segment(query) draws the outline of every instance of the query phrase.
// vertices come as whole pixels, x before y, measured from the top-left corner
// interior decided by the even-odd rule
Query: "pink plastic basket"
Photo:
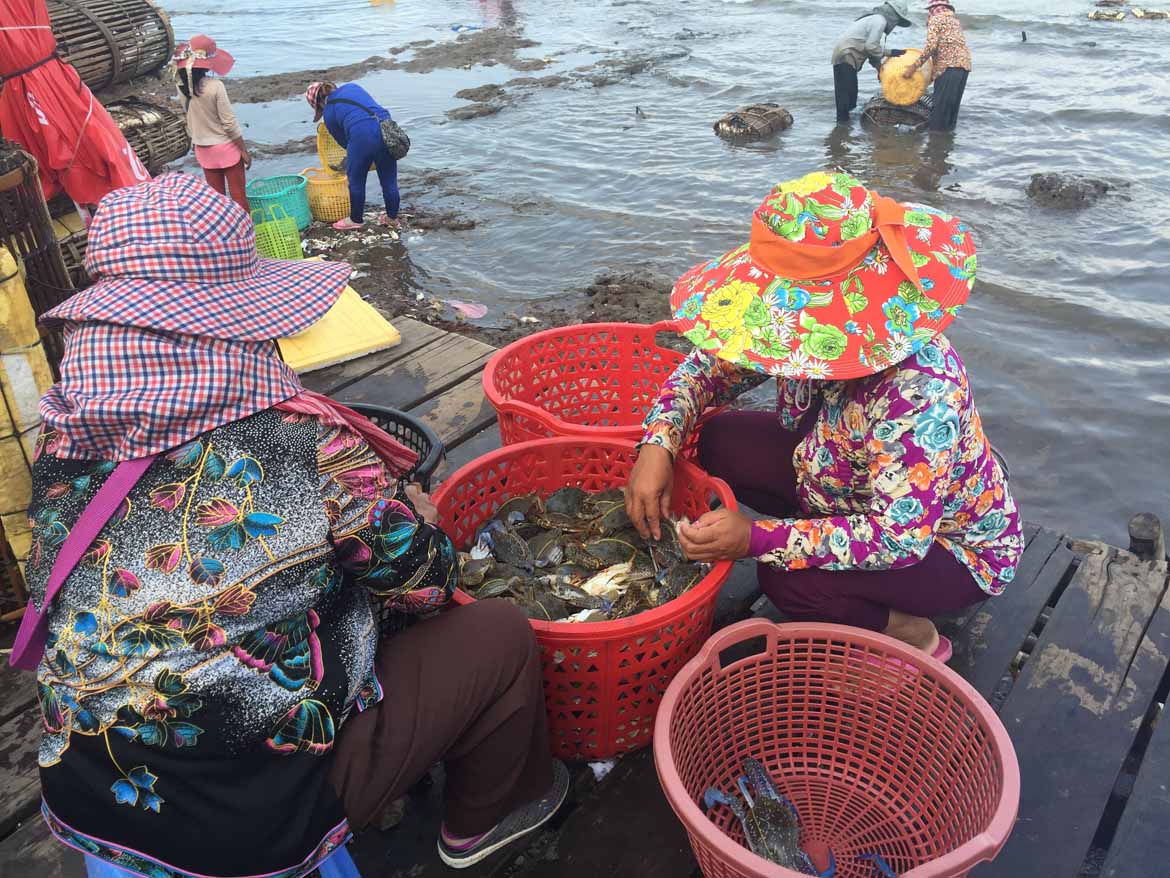
[[[875,865],[863,854],[879,854],[901,878],[960,878],[978,863],[994,858],[1008,838],[1017,813],[1020,788],[1019,767],[1008,734],[988,704],[966,681],[937,661],[887,636],[839,625],[800,623],[779,625],[753,618],[715,634],[673,680],[662,700],[654,735],[654,760],[665,795],[685,827],[705,878],[795,878],[799,875],[757,856],[745,847],[738,821],[725,807],[706,812],[701,803],[708,787],[732,792],[746,756],[760,760],[801,817],[803,847],[818,868],[825,868],[832,852],[838,878],[873,878]],[[764,638],[763,650],[723,665],[722,652],[757,638]]]

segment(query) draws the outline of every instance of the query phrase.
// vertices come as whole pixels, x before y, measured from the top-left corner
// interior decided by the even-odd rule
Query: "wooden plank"
[[[451,449],[473,436],[495,421],[496,417],[494,410],[483,394],[480,374],[476,374],[431,400],[409,410],[414,415],[437,431],[447,448]]]
[[[1164,710],[1154,730],[1143,758],[1137,779],[1117,829],[1101,872],[1102,878],[1147,878],[1152,874],[1151,865],[1156,863],[1158,868],[1170,870],[1170,834],[1166,831],[1170,822],[1170,717]],[[1170,624],[1170,620],[1163,618],[1156,621],[1163,626]]]
[[[469,462],[501,447],[501,442],[497,424],[492,423],[481,431],[465,440],[446,456],[436,471],[437,482],[441,482]]]
[[[13,669],[8,663],[6,656],[0,656],[0,725],[32,706],[36,700],[36,682],[34,674]]]
[[[1085,558],[1060,600],[1020,678],[1000,713],[1017,751],[1023,781],[1019,817],[1012,836],[996,860],[974,873],[980,877],[1016,878],[1041,872],[1058,878],[1073,878],[1081,867],[1121,769],[1166,668],[1170,647],[1170,628],[1149,625],[1160,605],[1170,611],[1170,596],[1165,595],[1167,564],[1143,561],[1126,552],[1099,544]]]
[[[650,749],[620,758],[610,774],[569,816],[556,843],[557,858],[537,862],[521,873],[526,878],[597,878],[601,876],[632,876],[639,878],[686,878],[696,868],[685,830],[665,799],[657,780]]]
[[[1063,544],[1063,537],[1050,531],[1042,531],[1023,555],[1014,580],[1001,595],[990,598],[980,604],[963,627],[952,636],[955,653],[950,665],[989,699],[1045,607],[1064,578],[1076,557]]]
[[[19,829],[0,844],[0,875],[18,878],[84,878],[86,871],[83,859],[80,854],[58,841],[52,836],[43,820],[38,815],[31,818]]]
[[[0,726],[0,839],[12,832],[20,821],[35,813],[38,808],[40,789],[37,755],[41,733],[41,718],[39,710],[26,710]]]
[[[402,336],[402,342],[394,348],[370,354],[348,362],[305,374],[301,378],[302,384],[309,389],[331,396],[364,377],[401,360],[447,334],[442,330],[409,318],[397,318],[392,321]]]
[[[470,376],[475,375],[477,379],[488,359],[496,351],[492,347],[462,336],[449,334],[416,351],[413,355],[390,366],[386,366],[344,388],[336,396],[344,402],[368,403],[406,410],[417,406]]]

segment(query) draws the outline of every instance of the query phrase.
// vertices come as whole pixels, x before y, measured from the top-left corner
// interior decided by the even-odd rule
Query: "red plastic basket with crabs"
[[[540,648],[553,752],[566,759],[601,759],[649,745],[658,704],[674,675],[698,650],[711,632],[717,596],[731,569],[730,561],[714,564],[699,582],[675,600],[633,616],[606,622],[532,622]],[[547,497],[562,487],[576,486],[592,493],[625,486],[638,454],[632,442],[591,438],[558,437],[510,445],[469,463],[444,481],[433,498],[440,513],[442,526],[459,549],[467,550],[475,543],[478,531],[509,498],[535,493]],[[676,464],[672,503],[675,516],[696,519],[711,508],[713,500],[735,509],[735,500],[729,486],[682,459]],[[462,605],[475,599],[458,590],[454,600]]]

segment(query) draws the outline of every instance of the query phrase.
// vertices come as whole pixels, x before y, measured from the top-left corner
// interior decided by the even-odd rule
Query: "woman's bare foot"
[[[899,611],[891,610],[889,614],[889,622],[883,633],[913,646],[931,655],[938,649],[940,642],[940,637],[936,628],[930,619],[910,615]]]

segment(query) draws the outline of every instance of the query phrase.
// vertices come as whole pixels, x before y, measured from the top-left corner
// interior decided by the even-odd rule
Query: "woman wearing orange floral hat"
[[[700,464],[729,483],[740,501],[768,518],[753,521],[739,512],[720,508],[678,529],[689,558],[707,561],[755,557],[763,590],[786,615],[797,620],[836,622],[884,632],[946,661],[952,650],[929,619],[1000,593],[1012,579],[1023,548],[1019,517],[1002,469],[982,429],[964,366],[942,331],[955,318],[973,286],[976,258],[970,230],[956,218],[880,196],[847,175],[818,173],[776,187],[754,213],[750,242],[685,274],[675,285],[671,300],[679,330],[697,348],[668,379],[646,421],[646,432],[627,492],[627,508],[639,531],[658,537],[669,507],[672,461],[705,408],[729,400],[745,377],[759,372],[778,378],[780,414],[734,411],[712,417],[699,436]]]

